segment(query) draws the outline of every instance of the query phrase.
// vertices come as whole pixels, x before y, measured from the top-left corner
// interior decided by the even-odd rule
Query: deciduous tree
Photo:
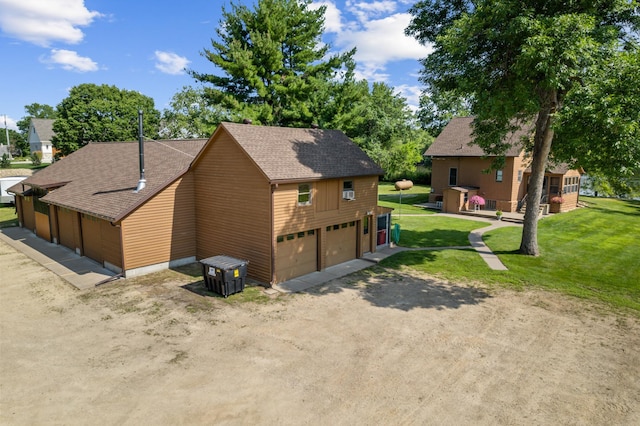
[[[58,114],[53,126],[54,133],[53,144],[63,155],[67,155],[90,142],[100,142],[138,140],[138,111],[143,110],[143,129],[145,137],[155,139],[158,135],[160,113],[155,109],[153,99],[137,92],[117,88],[117,86],[88,84],[82,84],[72,88],[67,96],[57,107]]]
[[[638,56],[637,33],[639,20],[637,0],[545,1],[498,0],[421,0],[411,8],[413,19],[407,31],[423,43],[433,43],[434,50],[423,62],[422,80],[429,90],[458,93],[471,101],[471,111],[475,117],[474,124],[475,141],[488,154],[504,154],[507,147],[503,141],[508,132],[524,125],[532,125],[533,135],[531,146],[531,175],[528,191],[528,201],[520,249],[525,254],[538,255],[537,222],[544,175],[552,148],[566,123],[559,119],[567,103],[585,89],[584,97],[593,97],[588,91],[590,76],[607,71],[613,59],[623,51]],[[630,141],[623,136],[638,137],[624,132],[611,131],[607,139],[592,147],[618,144],[636,146],[637,142]],[[606,122],[612,116],[609,109],[601,109],[602,116],[592,118],[599,122]],[[591,128],[576,128],[575,140],[589,133]],[[585,108],[590,102],[576,101],[575,108]],[[579,163],[583,150],[573,150]],[[617,163],[617,158],[608,158],[609,163]],[[616,103],[614,110],[624,105]]]

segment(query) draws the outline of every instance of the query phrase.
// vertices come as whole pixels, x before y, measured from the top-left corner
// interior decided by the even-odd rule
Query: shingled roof
[[[452,119],[445,127],[425,152],[424,155],[428,156],[443,157],[449,156],[460,157],[480,157],[485,156],[484,152],[481,147],[471,144],[473,140],[473,130],[472,123],[475,117],[458,117]],[[523,149],[522,145],[521,138],[529,133],[528,129],[507,134],[506,139],[511,145],[511,148],[504,154],[508,157],[516,157],[520,155]]]
[[[342,132],[334,130],[254,126],[246,124],[222,123],[215,133],[225,129],[263,172],[270,182],[325,179],[360,176],[383,175],[384,171]]]
[[[39,171],[10,190],[20,193],[31,188],[56,188],[43,197],[42,201],[71,209],[113,221],[117,221],[121,219],[187,171],[193,160],[206,143],[207,139],[191,139],[189,140],[154,141],[144,141],[144,152],[146,187],[138,193],[134,193],[139,179],[139,154],[137,142],[123,142],[91,143],[61,160]],[[22,185],[27,186],[22,191]]]
[[[53,126],[54,120],[52,119],[46,119],[32,118],[31,123],[34,129],[38,136],[40,141],[51,141],[55,133],[53,130]]]

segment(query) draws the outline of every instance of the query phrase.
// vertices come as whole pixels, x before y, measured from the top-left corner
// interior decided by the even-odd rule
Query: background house
[[[20,223],[44,239],[66,246],[128,276],[192,262],[199,259],[222,254],[250,261],[247,275],[264,283],[276,283],[358,257],[388,243],[388,211],[378,208],[378,178],[384,171],[340,131],[280,128],[222,123],[209,140],[151,141],[144,142],[146,188],[134,193],[138,178],[138,144],[129,142],[89,144],[10,189],[15,192]],[[382,224],[385,239],[378,240],[378,222]]]
[[[30,148],[30,152],[32,153],[40,152],[42,156],[41,161],[47,163],[51,163],[53,160],[53,146],[51,141],[55,133],[53,131],[53,119],[46,119],[32,118],[28,132],[28,141]]]
[[[527,186],[530,175],[529,160],[525,155],[522,139],[530,136],[530,131],[522,130],[507,135],[505,140],[510,146],[505,155],[505,163],[503,169],[487,172],[491,165],[492,158],[486,156],[479,146],[471,144],[473,140],[472,117],[461,117],[452,119],[424,154],[432,157],[432,190],[429,201],[433,203],[442,203],[443,211],[453,213],[470,208],[468,201],[472,196],[478,194],[486,200],[485,209],[511,212],[522,211],[526,205],[527,195]],[[548,169],[545,175],[543,193],[541,203],[553,212],[570,210],[577,207],[580,172],[562,165]],[[555,196],[562,196],[562,204],[550,203]]]

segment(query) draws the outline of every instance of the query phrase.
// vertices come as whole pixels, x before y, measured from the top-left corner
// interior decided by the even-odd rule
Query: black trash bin
[[[202,267],[205,285],[208,290],[224,296],[225,298],[232,294],[243,291],[246,279],[248,261],[246,261],[223,255],[216,256],[200,260]]]

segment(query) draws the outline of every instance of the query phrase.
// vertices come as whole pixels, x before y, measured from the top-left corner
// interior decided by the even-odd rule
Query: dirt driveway
[[[541,291],[517,292],[460,286],[435,279],[382,270],[364,271],[330,283],[310,293],[272,297],[261,303],[241,303],[198,295],[199,277],[168,272],[133,281],[118,283],[83,292],[72,289],[53,274],[0,241],[0,423],[4,425],[47,424],[137,425],[222,424],[457,424],[640,424],[640,320],[605,313],[593,305]]]

